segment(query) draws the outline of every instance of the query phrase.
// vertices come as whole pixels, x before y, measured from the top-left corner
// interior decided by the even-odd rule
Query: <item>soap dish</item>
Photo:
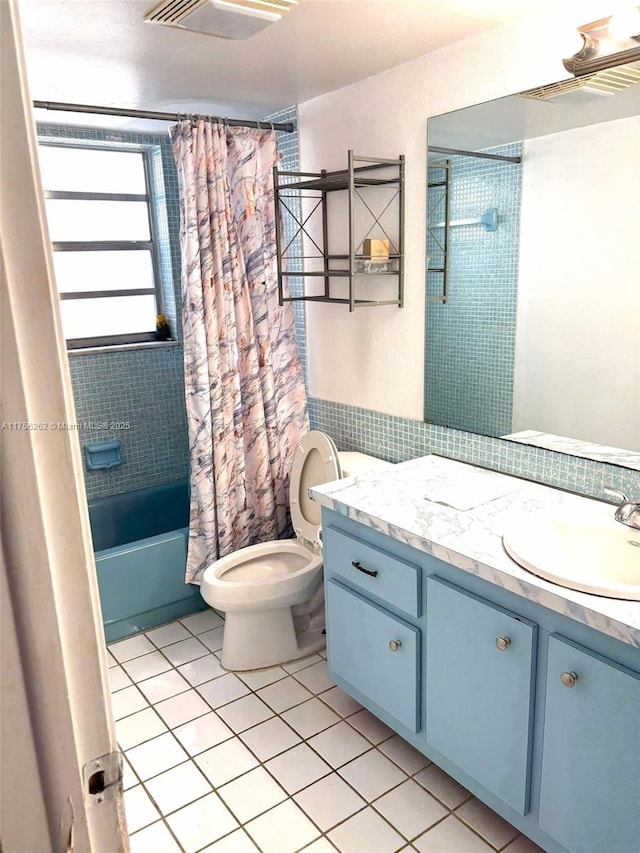
[[[92,470],[97,470],[108,469],[120,465],[122,461],[120,445],[119,441],[114,439],[95,442],[86,444],[84,448],[87,469]]]

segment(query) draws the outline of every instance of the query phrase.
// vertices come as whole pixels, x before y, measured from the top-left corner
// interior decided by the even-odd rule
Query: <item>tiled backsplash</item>
[[[312,428],[324,431],[332,436],[341,450],[357,450],[397,462],[433,453],[544,483],[553,486],[600,498],[604,498],[604,487],[610,486],[633,495],[640,494],[640,472],[512,442],[428,424],[369,410],[311,398],[308,403]]]
[[[78,431],[80,446],[95,440],[116,438],[121,442],[123,465],[108,470],[84,471],[87,495],[90,499],[188,477],[189,459],[184,393],[182,344],[173,346],[76,355],[69,357],[77,424],[90,423],[91,428]],[[164,209],[164,214],[158,218],[160,226],[159,240],[164,250],[161,254],[161,274],[165,288],[173,289],[172,298],[167,300],[166,311],[174,337],[182,338],[179,319],[180,291],[179,204],[177,178],[168,134],[144,134],[88,128],[39,124],[38,133],[41,137],[153,146],[160,150],[162,181],[156,169],[154,176],[155,199]],[[128,429],[110,428],[115,423],[131,424]],[[107,428],[95,429],[93,425],[107,423]]]

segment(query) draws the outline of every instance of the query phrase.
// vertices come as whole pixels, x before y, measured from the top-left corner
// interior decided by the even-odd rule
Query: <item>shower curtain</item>
[[[277,157],[276,135],[273,131],[233,128],[203,119],[182,121],[170,129],[180,194],[181,289],[184,342],[186,400],[190,448],[190,523],[186,581],[199,583],[204,569],[214,560],[248,545],[278,538],[288,530],[288,486],[293,454],[300,438],[309,428],[306,400],[291,303],[278,304],[274,204],[272,169]]]

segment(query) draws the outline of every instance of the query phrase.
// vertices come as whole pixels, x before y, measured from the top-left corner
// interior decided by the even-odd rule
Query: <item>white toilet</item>
[[[339,453],[330,437],[319,431],[311,431],[302,438],[295,453],[290,482],[290,510],[296,539],[273,541],[244,548],[216,561],[204,571],[200,589],[204,600],[213,608],[226,614],[221,664],[227,669],[241,671],[269,667],[312,654],[325,646],[324,593],[322,579],[322,548],[320,539],[321,507],[307,496],[309,488],[348,476],[356,476],[376,468],[391,467],[391,463],[360,453]]]

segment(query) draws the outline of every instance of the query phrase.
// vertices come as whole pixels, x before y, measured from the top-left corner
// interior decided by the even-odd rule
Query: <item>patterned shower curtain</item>
[[[186,581],[199,583],[203,570],[213,561],[240,548],[283,536],[288,526],[288,485],[293,455],[299,439],[309,428],[306,400],[291,303],[278,306],[274,202],[272,169],[277,157],[275,132],[229,127],[202,119],[182,121],[170,129],[178,177],[181,210],[182,296],[186,396],[191,462],[190,523]]]

